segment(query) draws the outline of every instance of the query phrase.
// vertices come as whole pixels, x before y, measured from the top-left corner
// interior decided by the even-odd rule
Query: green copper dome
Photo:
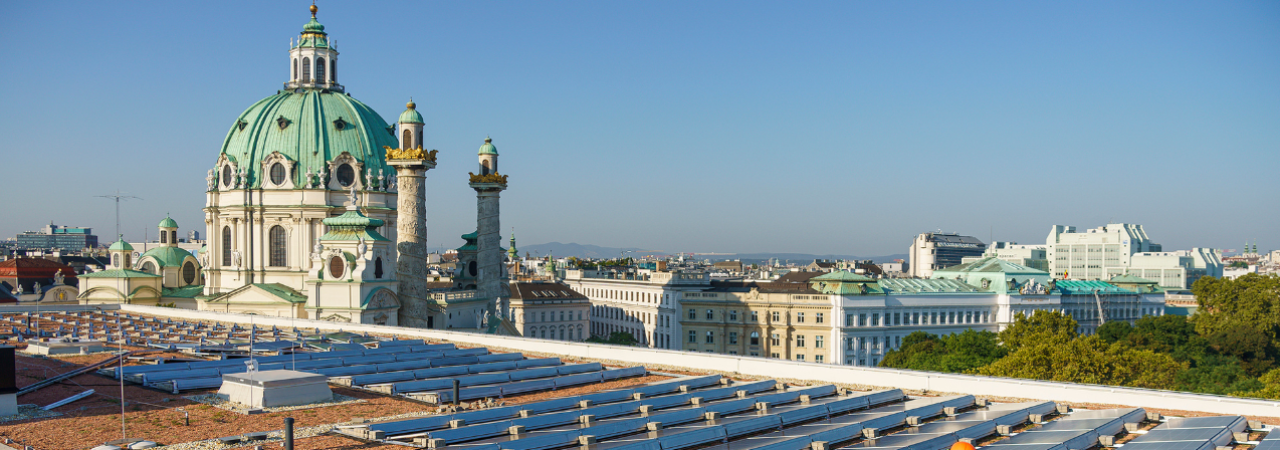
[[[306,24],[304,26],[304,33],[324,34],[325,27],[317,21],[314,15],[311,20]]]
[[[151,249],[145,252],[138,260],[149,256],[154,258],[161,267],[180,267],[188,257],[194,257],[189,251],[176,247],[163,246]]]
[[[316,174],[328,169],[328,163],[346,152],[364,166],[356,175],[363,179],[371,168],[375,177],[381,172],[387,175],[395,170],[386,165],[384,145],[394,148],[399,146],[393,131],[379,114],[368,106],[347,95],[327,90],[298,88],[294,90],[282,90],[253,104],[234,121],[224,141],[221,152],[237,163],[238,168],[247,171],[250,189],[263,187],[264,175],[262,161],[274,152],[278,152],[295,165],[292,182],[296,186],[302,186],[308,170]]]
[[[407,123],[424,124],[421,114],[416,111],[416,104],[411,101],[406,105],[407,109],[399,116],[398,123]]]
[[[495,146],[491,143],[492,139],[486,136],[485,143],[479,149],[478,154],[480,155],[491,154],[496,155],[498,154]]]
[[[159,223],[158,227],[163,228],[178,228],[178,224],[170,217],[167,217]]]
[[[319,239],[323,241],[340,240],[358,240],[362,238],[366,240],[377,241],[388,241],[375,229],[385,224],[384,220],[369,218],[357,211],[349,210],[342,215],[323,219],[321,223],[330,228],[328,232]]]
[[[134,249],[131,245],[126,242],[121,238],[110,246],[108,250],[113,251],[119,250],[120,251],[133,251]]]

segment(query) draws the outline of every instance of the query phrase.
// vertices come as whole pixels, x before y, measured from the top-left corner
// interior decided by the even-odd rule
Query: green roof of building
[[[424,122],[421,114],[416,111],[416,104],[411,101],[406,104],[407,109],[399,116],[398,123],[408,123],[423,124]]]
[[[1045,271],[1017,264],[1000,259],[996,257],[987,257],[968,263],[966,263],[935,270],[935,272],[994,272],[1014,274],[1050,275]]]
[[[232,124],[220,151],[248,174],[248,188],[261,188],[266,177],[262,164],[264,159],[277,152],[295,166],[292,182],[294,186],[303,186],[308,171],[317,174],[328,170],[328,163],[346,152],[364,166],[352,174],[359,179],[367,176],[371,168],[374,175],[391,173],[395,170],[386,164],[384,147],[398,148],[393,129],[372,108],[345,94],[328,90],[299,88],[295,90],[282,90],[257,102],[244,111]],[[219,187],[224,180],[218,179]],[[334,178],[338,173],[329,173]]]
[[[163,228],[178,228],[177,222],[168,216],[159,223],[158,227]]]
[[[1072,295],[1077,295],[1092,294],[1096,292],[1100,294],[1134,294],[1134,292],[1111,284],[1106,282],[1094,280],[1058,280],[1055,283],[1055,288],[1063,294]]]
[[[961,281],[950,279],[928,279],[885,278],[878,280],[878,284],[888,292],[921,293],[977,293],[981,291],[977,288]]]
[[[1119,283],[1142,284],[1159,284],[1159,282],[1128,274],[1124,274],[1113,277],[1108,281],[1111,283]]]
[[[485,142],[479,149],[478,154],[481,155],[491,154],[494,155],[498,155],[496,148],[492,143],[492,139],[486,136]]]
[[[339,216],[323,219],[322,223],[329,227],[329,231],[319,238],[323,241],[338,240],[358,240],[362,239],[373,241],[389,241],[377,231],[376,227],[382,226],[385,222],[379,219],[368,218],[357,211],[350,210]]]
[[[307,300],[307,296],[285,285],[277,283],[255,283],[254,286],[263,290],[283,300],[293,303],[305,303]]]
[[[195,297],[202,294],[204,285],[189,285],[176,288],[162,288],[162,297],[194,298]]]
[[[110,246],[108,250],[130,251],[135,250],[130,244],[126,242],[121,238]]]
[[[139,260],[148,256],[152,257],[163,267],[180,267],[187,257],[194,257],[189,251],[176,247],[162,246],[151,249],[142,254]]]
[[[76,277],[81,279],[85,278],[157,278],[161,276],[145,272],[128,269],[110,269],[101,271],[79,275]]]
[[[828,281],[851,282],[874,282],[875,280],[869,277],[854,273],[845,271],[835,271],[811,278],[810,281]]]

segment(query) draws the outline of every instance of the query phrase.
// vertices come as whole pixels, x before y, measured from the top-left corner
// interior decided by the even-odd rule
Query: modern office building
[[[909,249],[909,263],[908,272],[910,276],[917,278],[931,278],[933,270],[961,264],[964,258],[970,256],[982,256],[988,246],[972,236],[964,236],[953,233],[928,232],[917,235]]]
[[[67,249],[79,249],[97,247],[98,243],[98,237],[92,234],[92,229],[85,227],[72,227],[58,226],[52,222],[38,231],[25,231],[16,236],[17,248],[42,249],[54,248]]]
[[[1201,276],[1222,277],[1222,259],[1220,250],[1202,248],[1180,251],[1166,252],[1160,244],[1152,242],[1141,225],[1133,224],[1110,224],[1079,232],[1072,226],[1054,225],[1046,241],[1046,256],[1051,276],[1056,279],[1091,280],[1105,280],[1128,274],[1159,282],[1162,287],[1185,289]]]

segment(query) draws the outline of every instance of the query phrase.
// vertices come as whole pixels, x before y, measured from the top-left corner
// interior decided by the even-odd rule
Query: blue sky
[[[461,246],[458,236],[474,229],[475,199],[465,180],[485,135],[492,135],[511,183],[502,200],[504,235],[514,226],[521,243],[572,242],[696,252],[796,252],[874,255],[904,252],[915,234],[938,229],[1025,243],[1043,243],[1051,224],[1097,227],[1109,221],[1141,223],[1167,249],[1198,247],[1236,248],[1256,238],[1263,250],[1279,248],[1280,207],[1280,2],[343,2],[321,1],[318,17],[338,44],[340,80],[351,94],[393,121],[411,95],[426,119],[428,145],[442,152],[428,183],[431,248]],[[169,212],[185,229],[202,223],[204,177],[235,117],[252,103],[275,92],[288,76],[287,44],[308,19],[307,2],[8,2],[0,3],[0,190],[0,237],[49,223],[91,226],[106,240],[114,226],[112,203],[92,196],[119,190],[145,198],[122,205],[125,237],[138,240]]]

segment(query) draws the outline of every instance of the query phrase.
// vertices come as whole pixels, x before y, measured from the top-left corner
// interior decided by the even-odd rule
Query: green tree
[[[1146,349],[1163,353],[1175,353],[1181,348],[1187,345],[1197,335],[1194,324],[1188,321],[1186,317],[1175,315],[1166,315],[1162,316],[1146,316],[1136,322],[1131,332],[1126,334],[1125,341],[1129,346],[1139,349]]]
[[[1045,342],[1054,343],[1065,343],[1077,337],[1077,323],[1072,317],[1061,312],[1053,311],[1037,310],[1029,317],[1022,313],[1016,314],[1014,323],[999,333],[999,342],[1011,352],[1015,352],[1024,346]]]
[[[1263,375],[1275,365],[1276,350],[1273,342],[1260,332],[1250,327],[1242,326],[1219,331],[1208,337],[1208,341],[1215,353],[1234,357],[1248,375],[1254,377]]]
[[[1133,331],[1133,327],[1127,321],[1112,321],[1099,326],[1096,333],[1105,343],[1110,344],[1122,341]]]
[[[995,332],[967,330],[965,332],[940,337],[921,331],[913,332],[904,339],[899,349],[890,351],[880,365],[885,367],[957,373],[965,373],[994,362],[1006,354],[1006,350],[998,344]]]
[[[1245,327],[1257,330],[1272,341],[1277,341],[1277,333],[1280,329],[1280,276],[1272,275],[1247,274],[1232,280],[1209,277],[1201,277],[1191,287],[1199,305],[1194,320],[1196,331],[1203,336],[1209,336],[1235,328]]]
[[[1229,395],[1240,397],[1250,397],[1280,400],[1280,368],[1268,372],[1257,380],[1259,386],[1252,389],[1233,392]]]
[[[1176,362],[1171,356],[1151,351],[1126,348],[1121,344],[1108,345],[1095,335],[1066,340],[1048,339],[1030,341],[1005,357],[989,365],[977,369],[976,373],[985,375],[1092,384],[1127,386],[1162,389],[1173,387],[1176,374],[1187,367],[1185,363]]]
[[[1258,390],[1263,388],[1263,383],[1247,374],[1237,358],[1229,356],[1214,354],[1208,354],[1196,361],[1194,366],[1177,374],[1175,386],[1176,390],[1219,395],[1225,395],[1237,392]]]

